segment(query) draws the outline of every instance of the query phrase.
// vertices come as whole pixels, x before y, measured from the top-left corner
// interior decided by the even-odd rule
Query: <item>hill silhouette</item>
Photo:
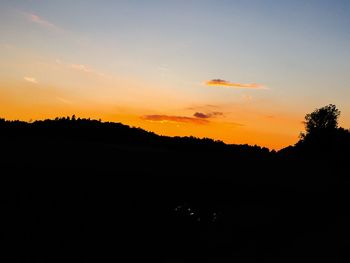
[[[166,137],[118,123],[72,117],[30,122],[0,120],[1,156],[0,155],[2,220],[3,251],[15,246],[16,252],[11,255],[14,262],[94,262],[114,261],[133,262],[150,260],[154,262],[291,262],[301,261],[344,262],[349,260],[348,254],[350,230],[348,224],[350,217],[347,207],[350,200],[348,188],[347,161],[350,155],[350,134],[348,130],[338,127],[339,112],[334,105],[328,105],[305,116],[306,131],[296,144],[277,152],[258,146],[232,145],[206,138],[200,139],[193,137]]]

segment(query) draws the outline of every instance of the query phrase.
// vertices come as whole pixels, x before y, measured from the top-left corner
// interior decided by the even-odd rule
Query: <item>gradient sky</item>
[[[305,114],[330,103],[336,104],[342,113],[340,125],[346,128],[350,127],[350,0],[263,0],[214,0],[139,1],[75,0],[28,0],[24,1],[0,0],[0,116],[9,119],[31,120],[70,115],[120,122],[166,135],[209,137],[231,143],[248,143],[278,149],[295,143],[303,127],[302,122]]]

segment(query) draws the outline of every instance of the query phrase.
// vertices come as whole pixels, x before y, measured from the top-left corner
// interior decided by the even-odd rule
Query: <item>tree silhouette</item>
[[[338,119],[340,115],[340,112],[335,105],[330,104],[315,110],[311,113],[305,115],[305,133],[301,133],[300,139],[297,143],[294,148],[286,149],[283,152],[288,155],[293,155],[293,151],[298,156],[303,159],[307,156],[312,159],[317,160],[326,160],[329,167],[335,168],[336,166],[329,165],[332,163],[337,165],[342,160],[344,161],[350,153],[350,131],[338,126]]]
[[[304,138],[305,136],[315,134],[324,131],[329,131],[334,130],[338,128],[338,118],[340,114],[340,112],[336,107],[335,105],[331,104],[328,105],[323,107],[315,110],[311,113],[307,114],[306,113],[304,125],[305,124],[306,135],[302,133],[301,137]]]

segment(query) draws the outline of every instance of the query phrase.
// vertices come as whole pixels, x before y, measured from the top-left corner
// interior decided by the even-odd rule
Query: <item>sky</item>
[[[336,105],[341,111],[340,126],[350,128],[350,14],[350,0],[231,0],[161,0],[157,1],[61,0],[0,0],[0,117],[27,121],[73,115],[118,122],[152,131],[162,135],[208,137],[228,143],[258,145],[277,150],[296,143],[303,128],[304,114],[331,103]]]

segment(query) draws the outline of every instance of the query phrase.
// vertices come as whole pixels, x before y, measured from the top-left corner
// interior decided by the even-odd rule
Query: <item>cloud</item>
[[[50,22],[39,16],[35,14],[27,13],[25,13],[25,14],[31,22],[35,23],[46,28],[51,29],[58,31],[62,31],[62,29]]]
[[[209,86],[213,86],[228,87],[239,89],[264,89],[264,86],[260,84],[253,83],[247,84],[230,82],[230,81],[219,79],[211,79],[213,80],[206,81],[205,84]]]
[[[228,122],[226,123],[235,127],[240,127],[247,126],[245,124],[234,122]]]
[[[222,116],[223,114],[223,112],[215,112],[207,113],[196,112],[193,116],[197,118],[205,119],[210,118],[216,116]]]
[[[184,108],[185,110],[196,111],[207,111],[211,112],[211,111],[219,109],[220,107],[216,105],[208,104],[204,104],[206,105],[196,105]]]
[[[56,58],[55,61],[56,65],[64,66],[65,67],[69,69],[86,73],[94,74],[98,76],[107,78],[109,76],[104,73],[98,71],[91,67],[87,65],[76,63],[66,62],[60,59],[60,58]]]
[[[197,118],[205,118],[203,119],[207,118],[210,118],[212,116],[209,114],[202,113],[200,112],[195,112],[193,116]]]
[[[156,68],[159,70],[159,71],[164,73],[169,72],[169,68],[168,65],[164,64],[160,65]]]
[[[88,73],[92,72],[94,71],[87,66],[82,64],[72,64],[69,66],[73,69],[81,71]]]
[[[69,67],[72,69],[80,71],[86,73],[90,73],[95,74],[101,77],[107,77],[107,75],[103,73],[97,71],[93,69],[88,66],[81,64],[71,64]]]
[[[38,82],[35,78],[31,77],[24,77],[24,80],[33,84],[38,84]]]
[[[141,118],[148,121],[155,122],[168,123],[166,122],[183,123],[189,123],[201,125],[207,124],[210,122],[209,121],[205,119],[189,117],[185,116],[179,116],[159,115],[145,115],[141,117]]]
[[[65,104],[69,104],[69,105],[73,103],[71,101],[61,97],[56,97],[57,100]]]

